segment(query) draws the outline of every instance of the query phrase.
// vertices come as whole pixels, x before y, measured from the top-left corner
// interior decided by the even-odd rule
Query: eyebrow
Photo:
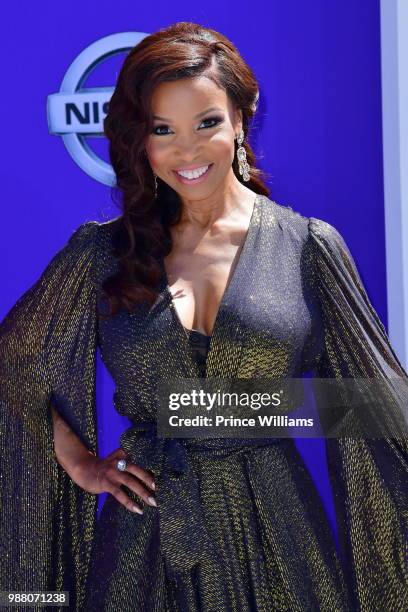
[[[215,107],[211,107],[201,112],[194,116],[194,119],[200,118],[202,116],[210,112],[215,111],[222,111],[222,109]],[[153,118],[154,119],[171,122],[171,119],[166,118],[156,115],[154,115]]]

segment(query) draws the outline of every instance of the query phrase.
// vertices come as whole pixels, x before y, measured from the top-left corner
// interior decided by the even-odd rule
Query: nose
[[[200,158],[200,148],[198,144],[198,136],[189,134],[191,135],[180,136],[175,143],[175,155],[180,161],[180,166],[194,163],[195,160]]]

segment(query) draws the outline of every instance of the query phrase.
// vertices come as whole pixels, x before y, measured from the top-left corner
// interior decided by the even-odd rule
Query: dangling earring
[[[158,185],[157,181],[157,177],[155,173],[153,173],[155,188],[155,198],[157,198]]]
[[[236,136],[239,147],[237,150],[237,155],[239,166],[239,172],[242,177],[244,181],[249,181],[250,177],[249,173],[250,167],[247,161],[245,148],[242,145],[244,138],[244,133],[242,129],[240,134]]]

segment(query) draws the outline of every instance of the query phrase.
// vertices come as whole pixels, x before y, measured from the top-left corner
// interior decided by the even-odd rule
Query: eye
[[[163,128],[167,129],[169,127],[165,125],[158,125],[153,128],[151,133],[155,135],[166,135],[166,133],[159,133],[155,131]]]
[[[219,123],[223,121],[223,117],[208,117],[210,118],[203,119],[200,125],[207,122],[211,122],[211,124],[203,127],[206,129],[212,128],[219,124]],[[158,125],[153,128],[151,133],[155,135],[161,136],[162,135],[167,135],[171,132],[159,132],[156,130],[163,130],[161,129],[167,130],[169,129],[167,125],[163,124],[159,125]]]
[[[213,124],[208,126],[207,127],[207,128],[211,128],[214,127],[219,124],[222,120],[222,118],[220,117],[211,117],[203,120],[202,123],[209,122],[213,122]]]

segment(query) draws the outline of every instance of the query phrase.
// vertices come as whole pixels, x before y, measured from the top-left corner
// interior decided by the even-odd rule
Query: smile
[[[187,184],[201,182],[205,179],[213,165],[211,162],[211,164],[199,167],[192,170],[175,170],[174,172],[177,177],[182,183]]]

